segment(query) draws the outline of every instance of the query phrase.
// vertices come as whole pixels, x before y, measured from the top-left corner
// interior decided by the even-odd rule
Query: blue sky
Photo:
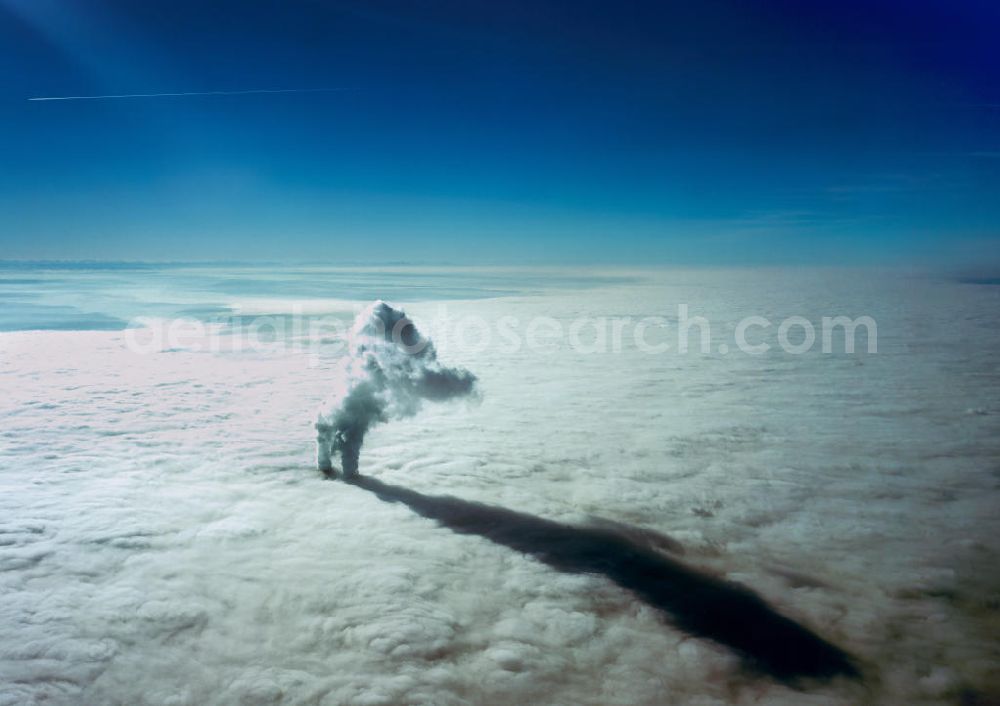
[[[638,2],[337,2],[0,0],[0,259],[288,260],[508,263],[850,264],[1000,262],[1000,51],[1000,6],[993,2],[785,1]],[[37,102],[31,96],[338,88],[325,92]]]

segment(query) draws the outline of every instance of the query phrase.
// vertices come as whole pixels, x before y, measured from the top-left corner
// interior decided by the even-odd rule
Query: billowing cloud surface
[[[449,274],[422,274],[406,313],[435,325],[432,338],[443,363],[471,368],[485,393],[482,405],[424,404],[420,414],[373,427],[365,440],[362,483],[327,483],[316,475],[309,412],[319,407],[337,378],[332,347],[235,348],[221,332],[219,351],[167,344],[154,352],[134,353],[125,344],[130,331],[21,331],[0,333],[0,705],[285,706],[524,706],[755,706],[934,705],[996,702],[996,588],[1000,584],[999,377],[1000,317],[995,288],[892,275],[818,270],[677,270],[587,290],[537,286],[537,293],[447,301],[450,325],[439,325],[440,295],[457,281]],[[573,526],[596,514],[605,528],[645,542],[679,561],[754,590],[773,608],[863,660],[866,678],[790,686],[747,670],[733,650],[681,625],[602,572],[572,573],[483,535],[460,532],[400,502],[386,502],[364,485],[372,479],[429,496],[451,496]],[[461,346],[459,322],[482,316],[496,333],[508,316],[522,323],[552,316],[568,329],[575,317],[658,316],[680,300],[712,321],[712,354],[698,354],[696,326],[690,355],[671,350],[647,354],[627,336],[620,352],[586,353],[555,344],[543,350]],[[777,323],[784,316],[872,315],[879,324],[879,354],[714,354],[743,316],[764,313]],[[128,318],[120,299],[149,295],[149,270],[115,274],[39,272],[2,288],[29,297],[41,279],[54,298],[111,282],[116,290],[80,301],[80,310]],[[288,303],[272,300],[264,275],[312,292],[315,274],[290,269],[260,270],[259,313],[293,311]],[[182,301],[191,279],[174,267],[156,276],[161,301]],[[380,273],[381,281],[399,284],[405,275]],[[680,590],[678,601],[710,595]],[[223,306],[225,293],[198,306]]]
[[[373,425],[390,419],[412,416],[419,410],[424,400],[440,401],[477,395],[475,376],[466,369],[443,367],[438,361],[433,343],[419,332],[404,312],[380,300],[361,311],[356,318],[350,336],[348,354],[338,371],[335,390],[320,412],[317,421],[317,465],[323,472],[333,472],[333,456],[340,454],[343,473],[346,477],[357,475],[360,451],[366,434]]]

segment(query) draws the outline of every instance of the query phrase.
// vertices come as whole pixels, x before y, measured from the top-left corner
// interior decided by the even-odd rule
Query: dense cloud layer
[[[35,704],[381,706],[550,704],[554,706],[815,706],[992,703],[1000,691],[995,666],[1000,523],[997,508],[1000,318],[994,289],[895,277],[857,277],[842,271],[747,271],[672,271],[644,284],[448,303],[455,320],[578,316],[661,315],[671,302],[687,301],[720,326],[749,314],[821,316],[833,312],[869,313],[879,321],[880,352],[875,356],[643,354],[628,343],[618,354],[486,350],[472,355],[436,325],[433,337],[444,362],[474,369],[487,396],[461,415],[453,405],[424,405],[420,414],[372,428],[365,442],[364,473],[354,485],[318,479],[303,410],[319,407],[335,376],[334,361],[303,348],[131,354],[116,331],[0,333],[0,706]],[[732,649],[679,627],[604,573],[570,573],[477,534],[461,534],[403,504],[385,502],[364,486],[376,480],[429,496],[447,495],[573,526],[597,514],[607,530],[624,533],[690,565],[751,588],[782,613],[860,658],[866,678],[805,685],[801,691],[747,670]],[[436,317],[437,301],[406,306],[420,322]],[[186,280],[161,277],[167,297],[186,290]],[[145,293],[149,274],[137,274],[130,288]]]
[[[419,332],[403,311],[378,300],[359,313],[351,331],[348,354],[337,374],[335,391],[325,404],[317,419],[317,464],[320,470],[329,473],[333,472],[333,456],[340,454],[343,474],[350,478],[357,474],[360,452],[366,433],[375,424],[416,414],[424,400],[440,401],[477,395],[476,377],[467,370],[442,366],[438,361],[433,343]]]

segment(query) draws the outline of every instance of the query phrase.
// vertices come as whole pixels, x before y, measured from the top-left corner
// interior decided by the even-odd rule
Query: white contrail
[[[29,97],[27,101],[57,101],[80,100],[115,99],[161,97],[207,96],[220,95],[282,94],[287,93],[308,93],[331,92],[349,90],[345,88],[308,88],[306,89],[259,89],[228,91],[178,92],[138,94],[98,95],[76,96]]]

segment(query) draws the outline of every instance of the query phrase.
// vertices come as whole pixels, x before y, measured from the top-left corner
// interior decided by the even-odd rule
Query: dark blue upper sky
[[[323,261],[776,263],[997,262],[1000,256],[1000,3],[984,1],[799,0],[650,2],[437,1],[71,0],[0,0],[0,259],[318,259]],[[36,102],[28,97],[335,87],[341,91]]]

